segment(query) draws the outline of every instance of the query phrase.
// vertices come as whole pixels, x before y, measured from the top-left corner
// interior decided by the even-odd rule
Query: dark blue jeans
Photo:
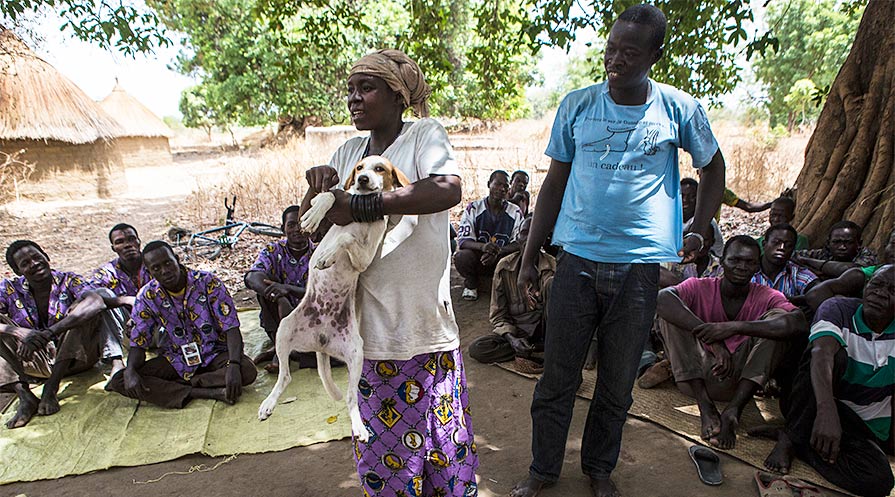
[[[531,407],[533,460],[530,469],[531,475],[543,481],[554,482],[559,478],[564,458],[566,442],[577,390],[582,380],[581,374],[589,344],[595,332],[598,347],[597,382],[587,417],[582,443],[581,462],[583,472],[592,478],[608,478],[615,467],[619,455],[623,428],[628,410],[633,402],[631,393],[641,355],[653,320],[658,289],[658,264],[619,264],[594,262],[562,251],[559,255],[549,303],[545,347],[545,370],[535,388]]]

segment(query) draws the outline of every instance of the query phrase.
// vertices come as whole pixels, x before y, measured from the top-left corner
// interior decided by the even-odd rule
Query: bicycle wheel
[[[213,239],[204,237],[200,235],[194,235],[187,244],[188,249],[191,254],[210,260],[216,259],[221,253],[223,245],[220,241]]]
[[[254,234],[275,237],[280,237],[284,235],[283,231],[277,227],[262,223],[254,222],[249,224],[247,228],[250,232]]]

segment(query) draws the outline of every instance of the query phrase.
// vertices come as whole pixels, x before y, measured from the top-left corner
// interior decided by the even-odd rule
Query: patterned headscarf
[[[384,49],[367,55],[355,62],[350,71],[350,76],[359,73],[372,75],[383,79],[391,89],[402,96],[405,106],[412,108],[415,115],[419,117],[428,117],[429,113],[427,100],[431,93],[431,89],[426,82],[419,66],[402,51],[394,49]]]

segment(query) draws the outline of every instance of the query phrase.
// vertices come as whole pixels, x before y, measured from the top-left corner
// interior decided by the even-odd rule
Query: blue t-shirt
[[[571,92],[565,97],[557,112],[546,154],[557,161],[571,163],[571,171],[554,231],[554,243],[571,253],[593,261],[613,263],[651,263],[677,261],[682,242],[682,210],[679,192],[678,147],[692,154],[694,167],[700,168],[707,165],[719,149],[703,108],[693,97],[670,86],[650,80],[650,92],[645,105],[620,106],[612,100],[606,82]]]

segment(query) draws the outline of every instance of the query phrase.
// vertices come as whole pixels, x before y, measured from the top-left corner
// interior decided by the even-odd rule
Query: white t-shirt
[[[445,210],[436,214],[420,215],[390,216],[385,239],[371,265],[360,275],[357,292],[357,305],[360,333],[364,340],[364,359],[381,360],[408,360],[419,354],[452,350],[459,347],[459,332],[453,311],[450,293],[450,257],[449,212]],[[435,175],[460,175],[445,129],[434,119],[423,119],[416,122],[405,123],[400,135],[381,155],[387,158],[413,182]],[[347,178],[349,172],[362,157],[370,138],[358,137],[349,140],[336,151],[330,163],[338,172],[340,179]]]

